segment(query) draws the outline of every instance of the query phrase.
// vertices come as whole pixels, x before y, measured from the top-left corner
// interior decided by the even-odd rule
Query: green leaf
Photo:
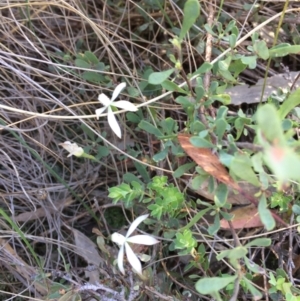
[[[229,105],[231,103],[231,99],[230,95],[226,94],[216,94],[218,95],[213,95],[210,97],[212,100],[216,100],[219,101],[225,105]]]
[[[205,73],[212,69],[213,65],[212,64],[208,62],[204,62],[193,74],[193,76],[196,75],[204,74]]]
[[[175,178],[179,178],[180,177],[186,172],[190,169],[195,166],[195,163],[189,163],[185,164],[179,167],[174,171],[173,175]]]
[[[269,51],[265,41],[261,41],[256,41],[253,46],[253,48],[257,55],[261,58],[265,60],[267,60],[269,57]]]
[[[270,246],[272,241],[270,240],[272,239],[266,238],[257,238],[253,240],[246,244],[245,247],[248,248],[253,246],[264,247]]]
[[[212,35],[213,36],[217,37],[218,36],[207,23],[206,25],[205,23],[204,27],[207,32],[208,33]]]
[[[105,71],[105,64],[101,62],[98,62],[94,67],[95,70],[100,71]]]
[[[191,144],[197,147],[206,148],[213,148],[216,146],[207,140],[201,137],[199,137],[195,136],[190,138],[190,142],[193,143]]]
[[[97,154],[96,158],[99,160],[104,157],[108,156],[110,152],[109,148],[108,147],[103,145],[99,145],[97,149]]]
[[[300,215],[300,206],[296,204],[292,206],[292,210],[296,215]]]
[[[193,104],[192,104],[189,98],[185,96],[178,96],[175,100],[175,102],[180,104],[184,107],[190,107],[195,105]]]
[[[160,121],[159,124],[161,129],[168,135],[170,135],[174,133],[174,132],[176,133],[178,132],[178,128],[177,123],[173,118],[169,117],[168,117]]]
[[[203,86],[197,85],[195,88],[196,96],[197,100],[203,99],[202,98],[205,94],[205,90]]]
[[[258,207],[258,211],[260,216],[260,218],[266,229],[269,231],[275,228],[276,224],[274,219],[270,211],[267,207],[267,201],[264,194],[263,194],[260,199]]]
[[[85,51],[84,56],[88,62],[89,62],[94,65],[97,65],[95,64],[99,63],[99,59],[95,56],[95,54],[89,51]]]
[[[236,140],[238,140],[243,132],[244,126],[247,125],[251,124],[251,119],[249,118],[242,117],[238,117],[235,121],[235,123],[234,124],[237,132],[236,135]]]
[[[127,91],[130,96],[133,97],[138,97],[140,94],[139,90],[135,88],[130,86],[131,87],[127,87]]]
[[[149,75],[148,81],[149,83],[154,85],[161,84],[166,80],[168,79],[170,75],[174,72],[175,69],[173,68],[171,69],[159,72],[154,72]]]
[[[252,295],[253,296],[258,298],[255,298],[255,300],[260,300],[262,297],[262,293],[255,287],[253,285],[245,276],[243,279],[246,285],[246,286],[249,290]]]
[[[260,184],[257,178],[257,176],[254,172],[252,168],[252,163],[250,159],[247,155],[241,154],[236,154],[232,161],[231,162],[230,167],[230,171],[240,178],[247,181],[255,186],[260,186]]]
[[[216,190],[214,198],[214,203],[215,201],[216,206],[221,207],[223,207],[225,204],[227,200],[228,192],[227,186],[225,184],[221,183],[222,184],[219,184]]]
[[[127,112],[126,115],[127,120],[133,123],[139,123],[141,120],[141,116],[139,116],[139,114],[132,112]]]
[[[218,65],[219,71],[227,71],[230,65],[230,61],[224,60],[220,61],[219,60]]]
[[[233,61],[230,66],[229,69],[230,72],[234,72],[233,73],[234,78],[237,78],[240,73],[246,69],[248,65],[244,64],[241,59],[240,59]]]
[[[168,153],[168,148],[165,148],[164,150],[158,153],[153,156],[153,160],[156,162],[158,162],[166,158],[166,157]]]
[[[273,143],[275,140],[277,145],[284,145],[285,143],[284,134],[283,136],[282,125],[281,127],[282,122],[276,109],[274,105],[270,104],[266,104],[258,108],[256,117],[257,119],[257,123],[259,128],[262,132],[265,139],[272,143]]]
[[[201,294],[208,295],[206,294],[211,294],[219,292],[220,290],[224,288],[229,284],[234,282],[237,277],[237,274],[233,276],[219,277],[203,278],[197,281],[195,285],[196,290]]]
[[[147,207],[151,212],[151,216],[152,216],[158,219],[159,220],[160,220],[163,213],[163,207],[159,205],[155,204],[152,204]]]
[[[237,36],[235,34],[231,34],[229,37],[229,44],[232,49],[234,48],[236,44]]]
[[[95,134],[89,127],[84,124],[81,124],[80,126],[84,133],[93,141],[97,140],[95,138]]]
[[[300,45],[291,45],[287,43],[283,43],[275,46],[268,50],[271,58],[277,57],[281,57],[285,56],[289,54],[299,54],[300,50]]]
[[[264,272],[264,269],[258,265],[254,262],[250,261],[245,255],[244,260],[246,265],[248,269],[254,273],[260,274]]]
[[[238,82],[237,81],[232,75],[230,71],[226,70],[219,70],[221,69],[218,70],[221,76],[228,81],[234,83]]]
[[[217,260],[221,260],[227,257],[228,258],[232,260],[240,259],[241,258],[245,256],[248,252],[246,248],[242,246],[240,246],[233,249],[225,250],[220,252],[217,256]]]
[[[209,226],[207,230],[210,235],[214,235],[219,231],[220,227],[220,219],[219,214],[216,214],[214,220],[213,224]]]
[[[190,93],[185,90],[179,87],[178,86],[177,84],[171,81],[167,80],[165,80],[165,81],[161,83],[162,87],[167,90],[169,91],[173,91],[178,92],[184,94],[188,94]]]
[[[241,59],[241,61],[243,64],[248,65],[250,69],[255,69],[257,64],[257,56],[243,56]]]
[[[296,107],[300,104],[300,88],[298,88],[290,94],[286,100],[281,105],[278,113],[280,118],[283,119]]]
[[[184,6],[184,14],[182,26],[179,37],[179,40],[181,40],[181,42],[189,30],[195,23],[200,14],[200,5],[198,0],[187,0]]]
[[[228,107],[224,106],[220,106],[218,109],[216,119],[219,120],[217,119],[222,119],[226,118],[228,110]]]
[[[94,71],[85,71],[84,73],[83,71],[82,78],[85,79],[87,81],[94,83],[99,83],[104,82],[104,77],[103,75],[98,73]]]
[[[142,185],[143,185],[143,183],[137,176],[132,173],[128,173],[130,172],[126,173],[123,176],[123,181],[126,183],[130,183],[134,181]]]
[[[139,174],[142,176],[144,184],[145,183],[149,183],[151,179],[150,178],[149,173],[147,169],[147,165],[146,167],[145,165],[135,161],[133,161],[135,167]]]
[[[147,121],[146,120],[142,120],[138,125],[139,128],[146,131],[147,132],[156,136],[157,137],[162,136],[163,134],[160,130]]]
[[[228,123],[227,122],[223,117],[222,119],[218,119],[216,122],[216,134],[220,141],[222,139],[225,132],[227,128]]]
[[[75,59],[75,65],[76,67],[90,69],[91,67],[91,65],[89,63],[82,59]]]
[[[231,20],[226,27],[224,31],[224,33],[228,33],[232,30],[233,30],[236,24],[236,21],[235,20]]]

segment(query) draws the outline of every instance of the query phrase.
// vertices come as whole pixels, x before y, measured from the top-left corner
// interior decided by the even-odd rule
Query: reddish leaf
[[[178,137],[179,142],[185,151],[202,169],[215,178],[219,181],[227,185],[240,193],[244,197],[248,199],[253,205],[257,206],[258,204],[257,200],[251,195],[246,192],[232,179],[224,166],[222,165],[217,156],[212,153],[209,149],[205,148],[200,148],[196,147],[191,144],[190,139],[191,135],[185,134],[179,134]],[[260,221],[258,214],[257,213],[254,217],[252,213],[252,217],[254,220],[247,221],[247,225],[253,224],[252,228],[253,227],[257,227],[259,223],[256,219]],[[279,216],[274,213],[271,213],[276,220],[278,222],[287,227],[287,224]],[[257,209],[254,209],[255,213],[257,212]],[[262,226],[261,221],[259,226]],[[279,158],[281,155],[279,153]],[[226,221],[227,225],[229,223]]]
[[[238,185],[230,176],[226,168],[222,165],[217,156],[212,153],[210,149],[204,148],[200,148],[196,147],[191,144],[190,139],[191,135],[183,134],[179,134],[178,137],[179,142],[185,151],[202,169],[215,178],[221,182],[239,191],[241,189]]]

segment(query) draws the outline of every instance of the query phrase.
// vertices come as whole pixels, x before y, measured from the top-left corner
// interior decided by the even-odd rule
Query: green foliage
[[[300,45],[291,45],[287,43],[284,43],[277,45],[268,50],[271,57],[281,57],[286,56],[289,54],[298,54],[300,51]]]
[[[218,300],[222,300],[220,296],[219,291],[226,287],[229,289],[230,285],[232,288],[237,280],[246,292],[249,290],[253,296],[261,297],[262,295],[247,278],[248,275],[237,273],[233,276],[223,275],[219,277],[205,278],[198,280],[195,286],[197,291],[200,293],[210,295]],[[261,238],[253,241],[244,246],[239,246],[229,250],[222,251],[217,255],[217,259],[221,260],[227,257],[232,266],[238,270],[242,269],[241,268],[240,263],[241,258],[245,263],[246,267],[253,273],[262,273],[263,271],[258,265],[251,261],[247,257],[248,250],[247,248],[255,246],[260,246],[265,247],[271,245],[271,239]]]
[[[85,51],[82,55],[82,53],[78,54],[75,60],[75,66],[81,68],[95,70],[93,71],[83,71],[81,74],[82,79],[94,83],[106,83],[108,82],[108,78],[104,75],[104,71],[107,71],[108,68],[106,67],[104,63],[100,62],[98,58],[91,52],[89,51]]]
[[[300,301],[300,291],[292,287],[292,283],[288,282],[286,279],[287,277],[284,271],[280,270],[276,270],[276,277],[271,271],[269,275],[270,276],[269,285],[270,283],[271,287],[269,290],[270,296],[271,296],[278,292],[282,295],[280,296],[286,298],[283,300],[294,301]]]
[[[274,193],[269,200],[263,190],[271,186],[282,188],[291,180],[300,181],[300,169],[299,144],[294,138],[294,128],[298,127],[298,122],[288,119],[289,115],[295,113],[300,102],[299,89],[290,94],[280,91],[269,98],[268,104],[259,106],[256,113],[251,116],[240,108],[236,114],[229,113],[230,96],[226,92],[227,88],[237,84],[239,76],[244,70],[256,68],[258,60],[263,61],[299,52],[299,45],[282,44],[269,48],[266,42],[256,33],[252,34],[247,54],[239,54],[235,48],[239,38],[239,30],[234,19],[223,22],[219,19],[211,26],[205,24],[204,29],[214,37],[214,44],[229,45],[229,51],[214,63],[205,62],[192,70],[190,75],[185,73],[183,54],[185,39],[194,36],[194,25],[201,20],[199,0],[186,0],[183,9],[183,19],[181,28],[175,28],[167,15],[163,13],[176,36],[170,42],[167,53],[171,66],[166,70],[158,71],[146,66],[141,74],[141,80],[135,88],[128,88],[127,93],[132,97],[139,97],[141,91],[146,96],[160,95],[163,91],[174,92],[176,103],[180,105],[186,116],[184,123],[187,132],[192,134],[190,141],[194,147],[210,149],[229,170],[230,176],[236,181],[245,181],[261,190],[258,194],[258,213],[266,230],[272,230],[276,225],[275,220],[269,208],[278,208],[282,212],[288,212],[293,201],[291,197],[286,197],[282,192]],[[232,215],[228,213],[232,204],[228,201],[229,187],[222,183],[217,183],[213,177],[197,167],[192,183],[198,188],[207,180],[207,190],[214,193],[211,202],[204,200],[193,201],[181,191],[175,182],[196,167],[194,162],[177,163],[183,152],[175,139],[179,130],[179,123],[172,114],[162,119],[158,110],[148,107],[147,114],[142,110],[125,114],[128,121],[135,125],[137,131],[159,140],[161,148],[155,151],[151,162],[169,163],[174,171],[172,176],[152,176],[148,169],[140,162],[133,162],[138,174],[126,173],[120,185],[109,188],[109,196],[114,203],[122,202],[125,207],[135,211],[138,205],[142,207],[146,205],[153,219],[157,219],[165,237],[173,240],[169,245],[170,251],[183,255],[191,254],[192,258],[185,268],[187,270],[200,264],[208,268],[209,264],[203,244],[198,245],[194,235],[194,228],[207,213],[213,219],[205,229],[208,235],[218,234],[223,220],[232,220]],[[248,257],[249,248],[258,247],[268,247],[271,242],[268,238],[259,238],[217,253],[217,260],[227,260],[234,271],[229,275],[220,273],[217,277],[199,279],[195,285],[197,291],[202,294],[211,296],[217,300],[221,300],[221,292],[230,295],[237,284],[246,292],[258,298],[262,296],[252,282],[253,275],[263,273],[264,269]],[[87,51],[76,56],[75,65],[80,68],[89,69],[82,72],[81,76],[85,81],[110,84],[103,74],[107,68],[92,52]],[[288,300],[295,300],[291,293],[291,284],[285,281],[285,277],[270,276],[274,292],[280,292]],[[87,135],[98,147],[97,160],[107,156],[110,150],[101,144],[103,140],[96,140],[94,133],[83,127]],[[237,144],[250,134],[261,149],[241,149]],[[182,210],[192,208],[198,210],[185,225],[180,228],[182,218],[188,216]],[[163,3],[159,1],[146,1],[144,9],[163,9]],[[204,114],[200,119],[199,113],[208,109],[219,101],[213,117]],[[152,26],[147,14],[143,13],[146,22],[136,30],[141,33]],[[204,84],[205,72],[210,72],[216,80],[212,80],[208,89]],[[300,204],[293,204],[292,209],[300,222]],[[131,149],[129,154],[137,158],[142,152]],[[247,272],[242,272],[242,263]],[[186,85],[176,84],[185,81]]]
[[[151,215],[159,220],[163,215],[168,214],[173,217],[180,212],[178,211],[182,208],[184,200],[184,195],[172,184],[167,184],[167,177],[163,176],[164,177],[154,177],[151,183],[148,184],[147,187],[149,189],[148,193],[154,201],[154,203],[149,205],[147,208],[151,211]]]
[[[276,208],[278,207],[281,212],[287,212],[289,209],[289,205],[292,201],[292,199],[291,197],[286,195],[281,191],[273,194],[270,198],[270,207],[272,208]]]
[[[173,73],[175,69],[173,68],[171,69],[159,72],[154,72],[151,74],[150,75],[148,79],[149,83],[153,85],[161,84],[166,80],[167,80],[169,76]]]
[[[112,187],[108,189],[109,193],[108,197],[112,198],[114,203],[116,203],[122,200],[126,208],[131,208],[133,205],[133,200],[134,200],[140,197],[143,193],[143,188],[141,184],[137,182],[133,181],[132,180],[131,185],[130,185],[123,183],[118,186]]]
[[[179,40],[182,41],[184,37],[185,37],[187,33],[194,24],[200,13],[200,6],[199,1],[195,0],[187,0],[184,6],[184,13],[183,22],[179,37]]]
[[[203,278],[197,281],[195,287],[198,292],[205,295],[210,295],[217,300],[222,300],[220,296],[219,291],[226,287],[228,284],[232,283],[236,280],[237,276],[235,275],[233,276],[219,277]]]
[[[186,229],[181,232],[176,233],[176,237],[170,248],[173,249],[179,249],[183,251],[179,252],[179,255],[185,255],[190,254],[195,247],[196,247],[197,243],[192,233],[189,229]]]
[[[182,208],[184,200],[184,194],[180,192],[178,188],[173,185],[168,183],[168,178],[165,176],[155,176],[148,184],[146,188],[138,182],[133,181],[129,184],[131,185],[123,183],[118,186],[113,187],[109,188],[109,197],[112,198],[114,203],[121,201],[123,202],[126,208],[131,208],[135,205],[135,201],[146,203],[152,203],[146,207],[151,211],[151,215],[159,220],[166,215],[173,217],[177,215]]]
[[[293,143],[289,136],[289,132],[284,133],[282,126],[282,121],[278,111],[272,104],[266,104],[258,109],[257,116],[258,129],[257,130],[258,141],[264,148],[263,157],[266,164],[272,171],[278,179],[280,186],[292,179],[300,181],[300,175],[298,171],[300,167],[300,157],[293,147],[297,143]]]

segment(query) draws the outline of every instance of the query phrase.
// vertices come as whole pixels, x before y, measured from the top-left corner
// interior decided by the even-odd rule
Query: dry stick
[[[207,32],[206,47],[205,58],[205,62],[209,62],[211,61],[212,51],[212,44],[213,38],[211,34]],[[208,7],[209,11],[207,19],[207,22],[210,27],[212,27],[214,16],[214,10],[213,6],[209,1]],[[204,90],[208,92],[210,84],[211,71],[209,71],[205,73],[203,81],[204,86]],[[200,106],[199,111],[199,117],[202,123],[208,128],[207,119],[206,121],[205,114],[205,110],[204,106]],[[218,139],[216,135],[212,132],[210,134],[215,144],[217,143]],[[209,110],[212,117],[216,117],[213,109],[211,105],[209,109]]]
[[[212,44],[213,38],[211,34],[209,33],[207,33],[206,45],[205,62],[209,62],[211,61],[212,51]],[[208,15],[207,20],[207,24],[210,26],[208,27],[212,27],[214,18],[214,10],[213,6],[211,2],[209,2],[208,7],[209,12]],[[208,91],[210,84],[211,71],[209,71],[205,73],[203,81],[205,91]],[[200,113],[203,113],[200,115],[201,117],[204,112],[204,109],[202,105],[200,108]],[[215,114],[211,105],[210,109],[211,115],[214,116]]]
[[[293,275],[293,270],[295,269],[295,265],[293,259],[293,249],[292,245],[294,236],[293,238],[293,235],[291,227],[289,230],[289,241],[288,258],[288,262],[287,266],[289,278],[293,285],[295,285]],[[292,224],[294,218],[294,214],[293,212],[290,219],[290,223]]]
[[[266,301],[269,301],[268,286],[267,278],[266,276],[266,272],[264,272],[263,275],[264,289],[265,297]],[[264,265],[264,270],[266,270],[265,261],[265,252],[264,247],[262,251],[261,250],[262,262],[264,263],[263,267]]]

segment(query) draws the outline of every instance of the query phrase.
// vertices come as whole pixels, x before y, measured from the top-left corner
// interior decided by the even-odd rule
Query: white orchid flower
[[[69,152],[69,155],[66,157],[69,157],[73,155],[77,157],[81,157],[84,153],[84,152],[83,148],[78,146],[77,143],[72,143],[69,141],[67,141],[63,143],[58,144],[61,146]]]
[[[130,243],[145,245],[153,245],[160,242],[153,237],[149,235],[137,235],[129,237],[131,235],[141,222],[145,220],[148,216],[148,214],[139,217],[133,221],[129,228],[125,237],[121,234],[117,233],[113,233],[110,239],[121,247],[118,254],[118,267],[122,274],[125,274],[123,263],[124,255],[124,248],[125,250],[128,261],[137,273],[142,276],[142,268],[141,263],[136,254],[134,253],[129,244]]]
[[[98,98],[100,102],[104,107],[100,108],[95,111],[97,119],[99,119],[99,118],[104,111],[107,110],[107,116],[109,125],[116,135],[120,138],[121,138],[121,130],[114,113],[113,114],[112,106],[129,111],[138,111],[137,107],[128,101],[123,100],[117,101],[115,101],[115,100],[126,86],[126,83],[122,83],[117,86],[113,92],[111,99],[108,98],[105,94],[101,93]]]

